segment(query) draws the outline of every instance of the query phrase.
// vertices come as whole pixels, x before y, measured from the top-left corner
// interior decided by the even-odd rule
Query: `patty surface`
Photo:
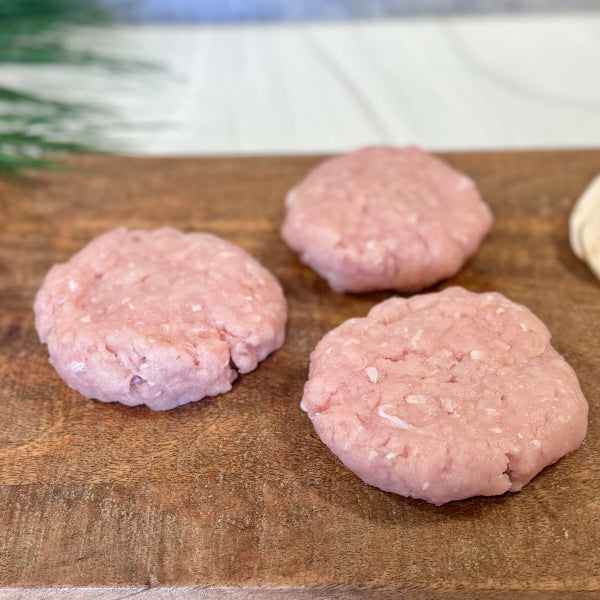
[[[34,305],[36,327],[42,342],[48,345],[50,361],[67,384],[89,398],[132,405],[144,404],[155,410],[163,410],[228,391],[237,374],[252,371],[260,361],[283,344],[286,319],[286,303],[280,284],[259,262],[240,248],[214,235],[206,233],[185,233],[168,227],[154,230],[129,230],[119,228],[99,236],[66,262],[52,267],[37,294]]]
[[[311,354],[309,378],[305,386],[301,407],[307,412],[320,438],[344,463],[365,482],[391,492],[439,504],[478,495],[495,495],[519,490],[542,469],[578,447],[586,434],[588,406],[573,370],[551,345],[547,327],[526,308],[497,293],[476,294],[454,286],[438,293],[425,294],[408,299],[392,298],[373,307],[367,317],[350,319],[324,336]]]
[[[336,292],[362,292],[391,289],[401,292],[419,291],[457,273],[478,247],[491,227],[493,219],[489,207],[485,204],[472,180],[431,155],[416,147],[398,148],[386,146],[372,146],[330,159],[320,164],[289,192],[286,198],[286,213],[281,232],[284,241],[299,254],[300,260],[321,275]]]

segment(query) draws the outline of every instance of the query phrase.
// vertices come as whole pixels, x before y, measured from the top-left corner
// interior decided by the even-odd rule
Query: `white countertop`
[[[171,155],[306,153],[339,152],[370,143],[415,144],[434,150],[600,147],[600,12],[580,13],[401,19],[381,21],[223,25],[128,25],[106,30],[79,30],[70,42],[113,55],[153,62],[154,68],[141,71],[108,72],[101,68],[1,66],[0,82],[60,99],[100,102],[115,111],[101,123],[111,146],[130,154]]]

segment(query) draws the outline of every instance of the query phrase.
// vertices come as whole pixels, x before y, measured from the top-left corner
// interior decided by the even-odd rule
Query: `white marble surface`
[[[584,147],[600,147],[600,12],[585,13],[487,16],[293,24],[195,25],[129,25],[107,30],[81,30],[70,40],[76,46],[94,48],[107,54],[149,61],[157,67],[141,72],[108,73],[100,68],[1,66],[0,81],[53,98],[102,103],[115,111],[115,116],[99,120],[109,144],[125,153],[147,155],[202,155],[211,154],[339,152],[369,143],[418,144],[430,150]]]

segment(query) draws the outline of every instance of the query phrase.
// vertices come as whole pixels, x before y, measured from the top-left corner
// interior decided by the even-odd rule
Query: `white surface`
[[[101,69],[2,66],[0,81],[55,98],[99,102],[114,108],[119,116],[109,120],[104,131],[111,144],[128,153],[148,155],[339,152],[370,143],[417,144],[431,150],[582,147],[600,147],[600,13],[470,17],[337,23],[220,25],[152,25],[124,26],[109,30],[81,30],[71,41],[76,46],[91,47],[108,54],[150,61],[161,67],[142,72],[108,73]]]

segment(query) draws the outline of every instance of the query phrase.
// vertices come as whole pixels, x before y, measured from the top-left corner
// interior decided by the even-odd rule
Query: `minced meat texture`
[[[165,227],[151,231],[116,229],[95,239],[66,263],[54,266],[47,275],[35,301],[36,326],[42,342],[47,343],[51,362],[64,381],[85,396],[107,402],[117,401],[129,405],[145,404],[155,410],[165,410],[189,402],[228,391],[238,372],[247,373],[283,343],[286,318],[286,304],[280,285],[270,273],[242,249],[216,236],[205,233],[185,233]]]
[[[476,294],[454,286],[442,292],[416,296],[410,299],[393,298],[376,305],[365,318],[351,319],[325,335],[311,355],[309,379],[306,384],[302,404],[323,442],[353,471],[366,482],[383,489],[438,504],[478,495],[494,495],[519,490],[544,468],[580,445],[586,433],[588,407],[573,370],[551,345],[547,327],[526,308],[497,293]]]
[[[289,192],[286,198],[286,213],[281,232],[286,243],[300,255],[300,260],[320,274],[336,292],[362,292],[391,289],[401,292],[416,292],[456,274],[477,249],[492,225],[492,215],[472,180],[433,156],[416,147],[400,148],[373,146],[330,159],[320,164]]]

